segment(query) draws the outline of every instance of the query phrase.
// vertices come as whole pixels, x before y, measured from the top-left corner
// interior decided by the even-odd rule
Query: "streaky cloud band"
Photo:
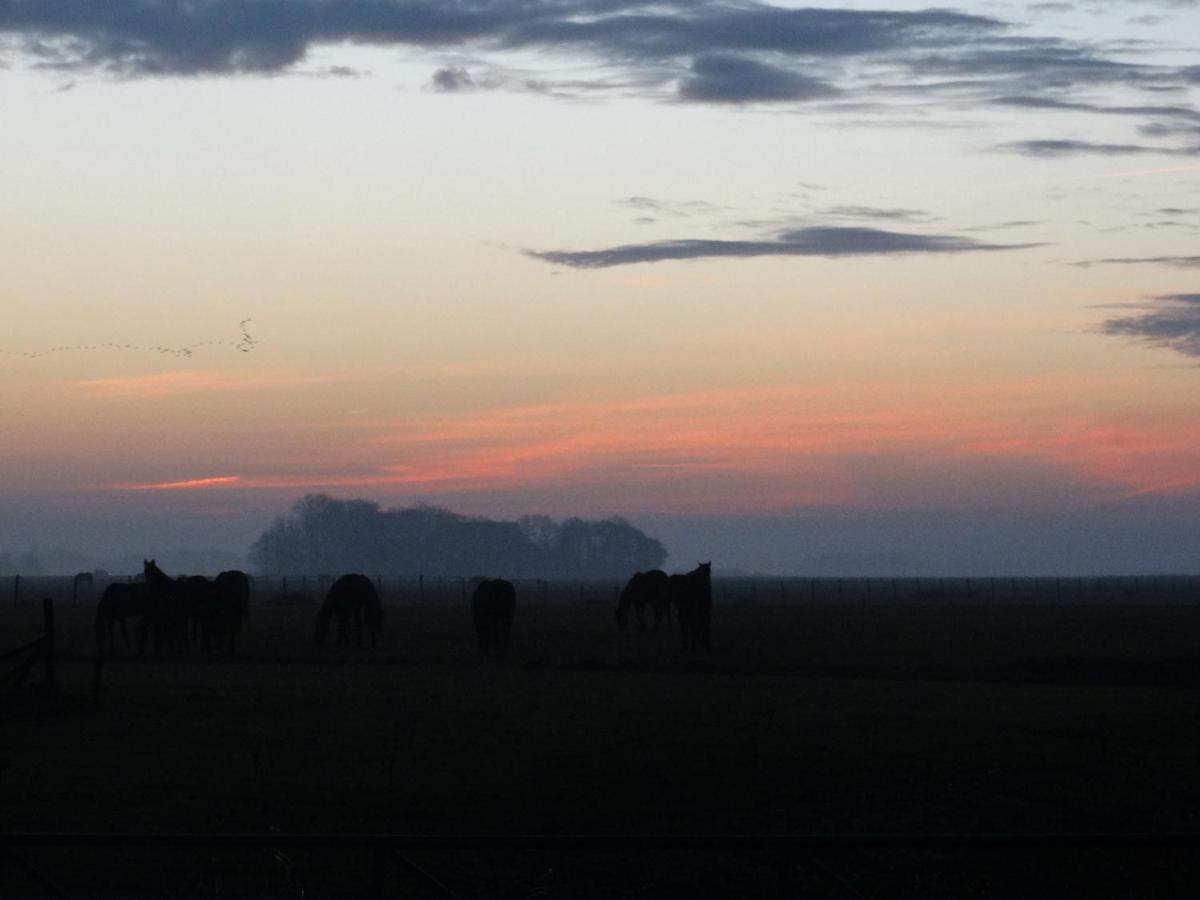
[[[1058,158],[1083,155],[1118,156],[1150,155],[1154,154],[1172,156],[1200,156],[1200,145],[1187,147],[1173,147],[1132,144],[1103,143],[1069,139],[1041,139],[1012,142],[996,145],[993,150],[1018,153],[1025,156],[1039,158]]]
[[[1041,246],[1037,243],[993,244],[953,235],[932,235],[898,232],[862,227],[831,227],[823,226],[787,230],[769,239],[757,240],[684,239],[622,245],[596,250],[574,251],[564,250],[524,251],[527,256],[549,263],[584,269],[603,268],[641,263],[709,258],[747,258],[767,256],[833,257],[912,254],[939,254],[1026,249]]]
[[[1164,265],[1181,268],[1200,268],[1200,255],[1192,256],[1180,255],[1178,256],[1129,257],[1113,257],[1081,261],[1070,264],[1080,268],[1089,268],[1096,265],[1106,265],[1115,264],[1124,265],[1151,264]]]

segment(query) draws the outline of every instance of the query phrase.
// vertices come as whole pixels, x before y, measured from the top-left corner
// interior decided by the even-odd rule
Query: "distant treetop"
[[[279,573],[364,572],[382,574],[464,575],[479,572],[508,577],[586,577],[627,576],[634,571],[660,567],[668,556],[664,545],[620,517],[599,520],[568,519],[560,523],[546,516],[526,516],[517,521],[498,521],[464,516],[442,508],[425,505],[386,510],[368,499],[340,500],[321,494],[308,494],[297,501],[288,515],[276,519],[253,544],[248,555],[257,571]]]

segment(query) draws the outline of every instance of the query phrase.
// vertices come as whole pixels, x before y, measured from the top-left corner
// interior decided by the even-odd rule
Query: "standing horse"
[[[205,653],[211,653],[214,649],[227,648],[232,657],[236,652],[236,638],[243,622],[245,606],[241,592],[235,589],[232,581],[211,580],[202,576],[179,577],[176,581],[176,596]]]
[[[711,584],[711,561],[699,565],[689,573],[671,575],[669,579],[670,601],[675,605],[684,649],[701,649],[711,652],[710,625],[712,605]]]
[[[143,580],[148,596],[148,608],[139,625],[138,634],[139,653],[144,654],[147,640],[152,639],[157,653],[181,653],[187,649],[189,622],[192,616],[191,595],[180,587],[180,582],[170,577],[158,567],[154,559],[143,561]]]
[[[330,588],[317,616],[314,633],[314,642],[321,646],[328,635],[330,620],[336,618],[338,625],[338,644],[348,643],[350,622],[354,623],[357,645],[361,647],[364,619],[372,648],[376,645],[382,629],[383,613],[379,596],[374,583],[367,576],[360,574],[347,574],[338,578]]]
[[[147,585],[143,583],[129,584],[113,582],[106,587],[97,605],[95,623],[97,649],[102,654],[111,654],[115,648],[115,631],[119,623],[125,646],[127,652],[131,648],[126,622],[127,618],[136,616],[140,619],[148,614],[150,606],[150,599]]]
[[[663,570],[654,569],[646,572],[635,572],[620,594],[615,616],[620,630],[625,631],[628,625],[629,607],[633,607],[637,615],[640,630],[645,631],[645,608],[650,605],[654,618],[653,627],[657,632],[663,617],[670,624],[671,615],[670,610],[669,578]]]
[[[515,611],[515,589],[512,583],[503,579],[480,579],[472,594],[471,607],[473,621],[480,653],[486,656],[494,652],[503,654],[507,649]]]
[[[216,576],[217,589],[223,594],[230,609],[238,620],[239,625],[245,625],[250,619],[250,576],[239,569],[229,569]]]

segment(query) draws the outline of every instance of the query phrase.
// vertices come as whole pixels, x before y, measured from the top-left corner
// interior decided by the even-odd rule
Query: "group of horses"
[[[376,645],[382,631],[383,611],[378,592],[370,578],[361,574],[346,574],[332,583],[318,612],[314,632],[314,642],[320,647],[329,637],[331,620],[337,623],[336,643],[349,644],[352,627],[356,644],[362,646],[364,627],[372,648]],[[472,618],[480,653],[485,656],[504,653],[507,649],[515,611],[515,587],[508,580],[477,577],[471,582],[474,586],[471,603]]]
[[[199,644],[206,653],[225,650],[234,655],[236,640],[249,616],[250,578],[240,570],[222,571],[214,580],[201,576],[170,577],[158,567],[155,560],[144,560],[142,579],[129,583],[114,582],[105,589],[98,603],[95,623],[97,646],[102,653],[112,654],[115,649],[118,626],[126,648],[144,656],[149,649],[160,655],[178,655]],[[136,618],[135,641],[131,644],[127,622]]]
[[[153,560],[144,560],[142,578],[134,583],[111,583],[100,598],[96,614],[96,641],[102,654],[114,652],[118,626],[127,650],[133,650],[126,621],[136,618],[136,653],[143,656],[150,649],[160,655],[177,655],[199,645],[207,653],[226,649],[233,656],[237,638],[249,616],[250,578],[243,572],[230,569],[210,580],[202,576],[168,577]],[[631,608],[636,614],[640,628],[645,631],[647,609],[653,617],[653,627],[656,632],[664,619],[670,626],[673,610],[685,649],[711,650],[710,627],[712,604],[710,561],[687,573],[668,575],[659,569],[635,573],[620,592],[615,617],[621,632],[628,629]],[[336,623],[336,643],[349,644],[352,635],[360,647],[365,633],[372,647],[376,646],[382,633],[384,613],[375,583],[364,574],[345,574],[333,581],[317,614],[313,637],[318,646],[328,641],[332,624]],[[471,612],[479,652],[485,656],[505,654],[517,606],[515,588],[509,580],[478,577],[472,580]]]
[[[653,628],[656,632],[664,619],[670,626],[673,608],[678,622],[684,648],[711,651],[710,628],[712,605],[711,561],[699,565],[688,573],[668,575],[659,569],[635,573],[620,593],[615,618],[621,631],[628,630],[630,608],[636,613],[640,630],[646,630],[646,611],[650,611],[653,617]]]

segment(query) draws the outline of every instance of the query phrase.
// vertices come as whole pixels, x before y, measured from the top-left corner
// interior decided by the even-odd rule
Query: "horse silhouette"
[[[711,561],[699,565],[692,571],[685,574],[674,574],[669,577],[669,598],[676,608],[682,643],[685,650],[696,649],[711,651],[710,626],[712,605],[711,584]]]
[[[224,602],[236,620],[238,630],[248,622],[249,616],[249,601],[251,590],[251,577],[241,570],[227,570],[218,574],[215,580],[218,590],[222,595]]]
[[[648,605],[653,612],[653,628],[657,632],[663,617],[670,624],[671,615],[670,608],[669,578],[663,570],[654,569],[646,572],[636,572],[621,591],[615,616],[621,632],[627,630],[630,606],[635,610],[639,624],[639,629],[644,631],[646,627],[645,612]]]
[[[132,649],[125,619],[136,616],[139,620],[146,615],[150,607],[150,595],[146,584],[111,583],[104,589],[96,609],[95,626],[97,649],[102,654],[112,654],[115,649],[115,632],[119,624],[126,650]]]
[[[372,647],[376,645],[382,629],[383,613],[380,599],[374,584],[367,576],[360,574],[347,574],[340,577],[332,584],[318,613],[314,631],[314,642],[319,645],[323,644],[328,636],[331,618],[337,620],[337,643],[343,644],[349,641],[350,622],[353,622],[357,645],[361,647],[364,620]]]
[[[181,653],[186,650],[189,642],[189,623],[192,617],[192,594],[180,588],[180,582],[172,578],[159,568],[155,559],[143,561],[142,583],[147,591],[147,609],[140,621],[138,631],[138,654],[144,656],[148,642],[152,641],[156,652],[160,654]]]
[[[158,567],[155,560],[144,560],[143,572],[150,599],[148,615],[142,619],[148,625],[141,639],[152,637],[158,652],[182,652],[195,643],[200,644],[206,654],[225,647],[231,656],[236,653],[236,639],[248,615],[249,579],[244,573],[233,571],[221,573],[214,581],[200,575],[172,578]]]
[[[193,637],[201,644],[205,654],[224,648],[233,656],[236,652],[236,640],[248,612],[249,587],[244,574],[220,576],[213,580],[200,576],[181,577],[176,580],[177,600],[186,614]]]
[[[503,579],[485,579],[479,579],[472,595],[471,608],[473,621],[480,653],[486,656],[494,653],[503,654],[507,649],[515,611],[515,589],[512,583]]]

